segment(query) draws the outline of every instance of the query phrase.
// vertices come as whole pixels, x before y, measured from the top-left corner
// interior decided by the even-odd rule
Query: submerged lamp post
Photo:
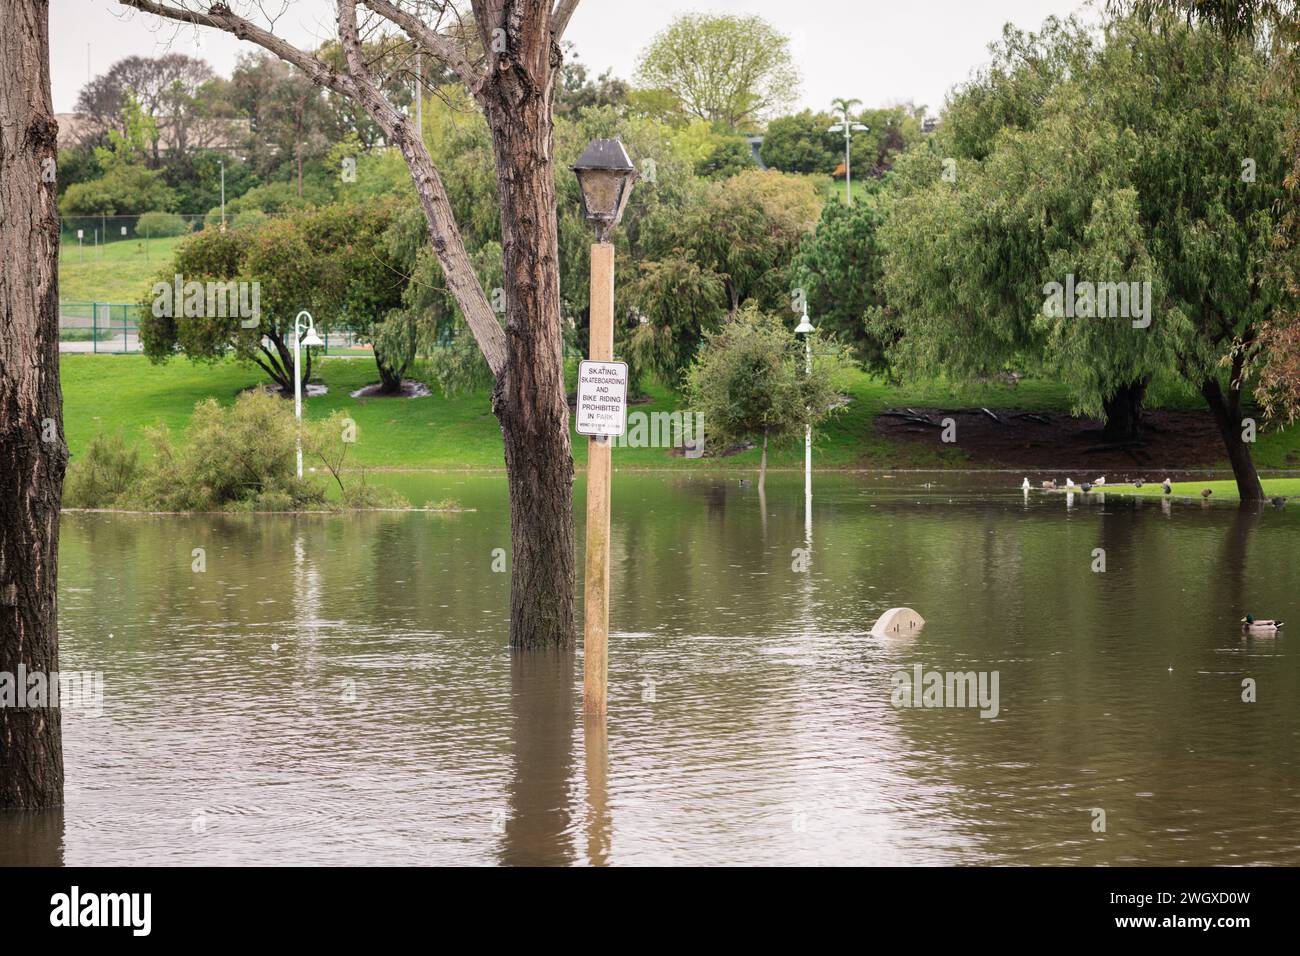
[[[606,407],[618,406],[617,422],[597,422],[598,410],[589,423],[585,418],[583,373],[579,377],[578,431],[589,435],[588,457],[586,557],[584,585],[584,705],[590,713],[604,713],[607,699],[611,469],[610,434],[623,434],[623,404],[611,401]],[[614,249],[608,238],[621,219],[637,173],[620,141],[605,139],[591,141],[573,169],[578,178],[584,214],[595,230],[595,241],[591,247],[589,363],[613,363]],[[597,364],[597,393],[618,387],[609,367]],[[623,396],[626,392],[626,371],[623,367]]]
[[[811,472],[811,422],[806,424],[805,448],[805,514],[806,532],[810,534],[811,524],[812,477]],[[812,369],[811,335],[815,330],[810,321],[805,307],[801,321],[794,331],[804,337],[806,364],[806,375],[811,379]]]
[[[302,388],[300,368],[302,346],[310,347],[324,345],[314,329],[314,320],[308,311],[304,310],[299,312],[295,319],[294,356],[295,414],[297,421],[297,477],[301,479],[303,475],[303,465],[301,431],[302,407]],[[306,334],[304,337],[302,320],[306,317]]]

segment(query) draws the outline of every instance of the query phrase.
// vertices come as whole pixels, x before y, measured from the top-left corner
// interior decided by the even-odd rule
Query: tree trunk
[[[760,465],[760,473],[758,487],[761,495],[765,490],[765,479],[767,467],[768,437],[766,429],[763,435],[762,451]]]
[[[48,4],[37,0],[0,0],[0,167],[0,253],[5,264],[0,271],[0,670],[16,679],[20,670],[53,680],[58,668],[57,597],[57,552],[59,513],[67,450],[63,439],[61,390],[59,382],[57,269],[59,233],[54,182],[47,182],[43,172],[54,169],[57,128],[51,105],[48,44]],[[0,707],[0,809],[58,807],[63,803],[63,767],[60,713],[57,707]]]
[[[380,377],[380,385],[379,394],[388,395],[399,394],[401,390],[404,368],[400,370],[394,368],[380,351],[376,348],[374,352],[377,370]]]
[[[511,65],[497,70],[487,117],[492,130],[501,212],[506,303],[506,367],[493,392],[493,409],[502,427],[509,488],[513,550],[510,641],[514,648],[567,647],[574,638],[575,569],[572,503],[573,465],[563,367],[551,101],[555,65],[548,41],[542,51],[519,50]]]
[[[1239,384],[1230,384],[1226,394],[1217,376],[1207,380],[1201,387],[1201,392],[1212,412],[1224,442],[1237,485],[1241,501],[1263,501],[1264,492],[1247,443],[1243,439],[1243,425],[1241,413],[1241,393]],[[1240,383],[1240,375],[1235,373],[1231,382]]]
[[[1113,395],[1105,400],[1105,423],[1103,431],[1103,438],[1109,442],[1120,442],[1131,441],[1139,437],[1143,402],[1148,382],[1141,380],[1122,387]]]

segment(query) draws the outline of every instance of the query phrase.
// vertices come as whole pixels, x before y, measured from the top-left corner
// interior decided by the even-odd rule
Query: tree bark
[[[0,671],[17,678],[19,670],[44,674],[48,683],[58,671],[57,593],[57,542],[63,478],[67,459],[59,379],[57,271],[59,235],[54,182],[42,174],[55,168],[57,126],[51,104],[48,40],[48,4],[37,0],[0,0],[0,157],[0,335]],[[63,768],[60,713],[57,707],[0,707],[0,809],[58,807],[63,803]]]
[[[1243,425],[1241,411],[1240,377],[1235,373],[1226,393],[1217,377],[1208,378],[1200,389],[1212,412],[1224,442],[1236,481],[1241,501],[1262,501],[1264,497],[1262,486],[1247,443],[1242,439]]]
[[[1107,442],[1121,442],[1134,440],[1139,436],[1143,403],[1148,382],[1141,380],[1122,387],[1104,402],[1105,418],[1103,437]]]
[[[575,568],[572,503],[573,466],[563,362],[551,104],[558,59],[548,33],[519,39],[518,45],[503,52],[486,91],[501,208],[506,310],[506,368],[494,388],[493,407],[503,431],[510,501],[513,551],[510,642],[514,648],[567,647],[574,637]],[[533,0],[542,23],[548,14],[543,3]]]

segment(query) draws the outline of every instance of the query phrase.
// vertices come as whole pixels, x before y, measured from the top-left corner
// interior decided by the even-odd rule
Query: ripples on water
[[[506,649],[509,575],[491,572],[492,549],[510,544],[501,478],[398,477],[412,501],[455,497],[477,513],[274,517],[65,515],[61,559],[62,669],[104,671],[104,715],[65,712],[67,811],[0,821],[0,860],[78,864],[433,863],[1300,863],[1299,667],[1289,639],[1243,640],[1235,624],[1244,612],[1293,617],[1300,579],[1294,560],[1298,514],[1082,499],[1071,511],[1060,496],[988,495],[965,479],[822,478],[816,487],[811,570],[792,572],[793,549],[806,547],[800,479],[772,477],[763,514],[755,489],[732,480],[619,475],[615,486],[609,718],[606,726],[583,726],[580,655],[511,655]],[[889,675],[918,663],[935,670],[1000,671],[1000,715],[985,721],[972,710],[894,709]],[[877,639],[867,633],[880,611],[897,604],[917,607],[929,622],[914,639]],[[1241,703],[1242,678],[1257,680],[1259,703]],[[207,573],[189,570],[194,547],[206,548]],[[1092,833],[1092,808],[1106,810],[1107,833]],[[1096,547],[1106,548],[1107,573],[1090,571]]]

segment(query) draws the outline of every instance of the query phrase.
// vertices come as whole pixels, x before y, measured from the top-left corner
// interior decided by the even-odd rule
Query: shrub
[[[127,445],[121,430],[111,435],[99,432],[93,437],[84,453],[74,459],[70,467],[64,489],[64,504],[69,507],[84,508],[112,508],[135,487],[140,471],[138,448]]]
[[[187,234],[190,230],[189,222],[178,214],[158,211],[146,213],[140,216],[136,226],[136,233],[142,237],[151,238],[174,237]]]

